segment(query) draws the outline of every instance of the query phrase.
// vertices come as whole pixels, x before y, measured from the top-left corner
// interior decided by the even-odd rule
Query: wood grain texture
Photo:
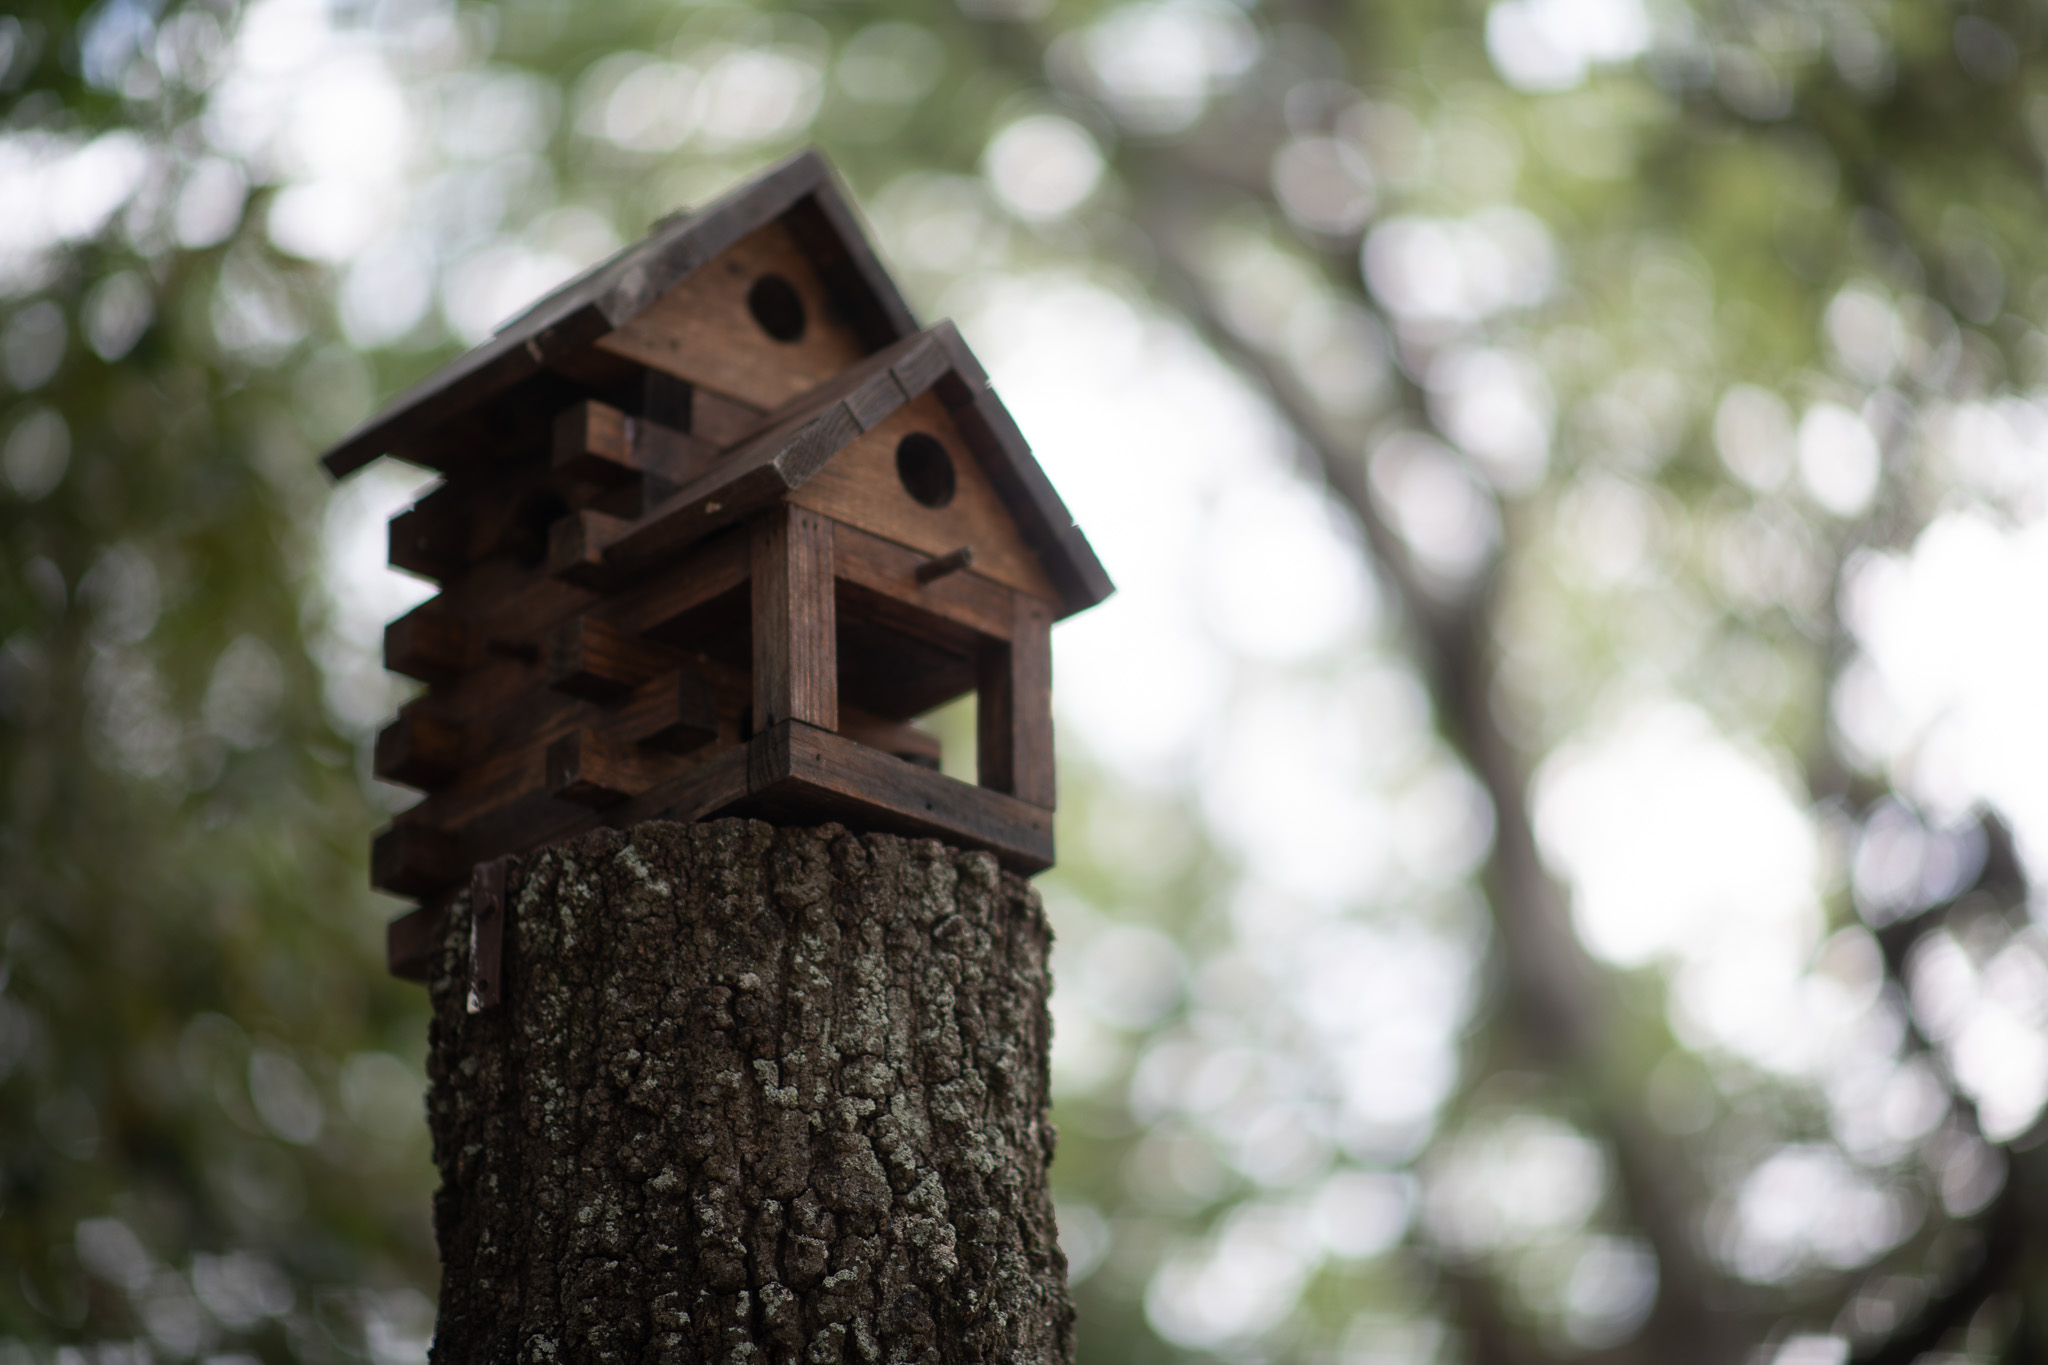
[[[977,691],[977,752],[979,784],[1049,811],[1054,808],[1056,794],[1051,703],[1050,605],[1019,593],[1009,640],[985,643],[980,655],[980,676]]]
[[[768,410],[832,377],[865,354],[867,349],[785,224],[773,221],[748,233],[628,322],[597,342],[598,347]],[[802,336],[794,342],[779,342],[759,326],[748,309],[747,294],[757,280],[770,273],[787,280],[801,300],[807,318]]]
[[[373,773],[382,779],[429,791],[449,784],[457,778],[471,755],[465,729],[435,707],[430,697],[408,703],[378,735],[373,752]]]
[[[765,421],[767,411],[708,386],[698,385],[693,392],[690,434],[719,449],[727,449],[757,434]]]
[[[969,570],[921,582],[917,570],[930,561],[926,555],[845,523],[834,523],[835,573],[841,581],[870,591],[924,614],[994,639],[1007,640],[1012,622],[1011,589]],[[957,630],[935,634],[933,642],[955,648],[961,642]],[[923,633],[905,617],[892,623],[913,633]]]
[[[700,477],[717,463],[720,453],[715,446],[694,436],[593,400],[565,409],[555,420],[551,457],[553,469],[566,477],[602,484],[622,483],[648,474],[678,484]]]
[[[832,731],[839,724],[832,523],[802,508],[782,505],[755,520],[751,528],[754,715],[756,728],[764,728],[797,719]]]
[[[373,838],[371,854],[371,883],[374,888],[403,896],[427,896],[454,885],[467,877],[470,863],[456,839],[415,819],[401,817]]]
[[[475,666],[484,658],[482,635],[466,622],[454,616],[439,599],[431,599],[387,625],[384,636],[384,659],[387,669],[430,684]]]
[[[675,670],[681,662],[677,652],[594,616],[584,615],[562,623],[549,637],[546,652],[546,685],[558,691],[600,702],[621,699],[646,682]]]
[[[939,397],[928,390],[852,441],[791,495],[791,501],[934,558],[966,546],[973,550],[975,572],[1015,589],[1057,602],[1058,592]],[[943,507],[927,507],[914,499],[897,475],[898,443],[914,432],[934,438],[952,461],[956,483],[952,500]]]
[[[1042,870],[1054,862],[1052,812],[989,789],[965,784],[801,722],[788,722],[756,736],[748,745],[748,796],[732,811],[787,822],[836,819],[858,828],[934,837],[956,846],[989,850],[1006,868],[1027,874]]]
[[[938,770],[942,760],[942,745],[938,737],[909,723],[892,720],[841,703],[839,733],[851,741],[932,770]]]
[[[546,763],[548,789],[557,799],[587,806],[605,807],[642,795],[693,766],[676,755],[660,752],[596,729],[582,727],[548,745]]]
[[[637,705],[634,725],[614,727],[617,732],[646,747],[672,754],[691,753],[719,740],[724,725],[714,685],[703,673],[693,669],[680,669],[642,685],[633,699]]]

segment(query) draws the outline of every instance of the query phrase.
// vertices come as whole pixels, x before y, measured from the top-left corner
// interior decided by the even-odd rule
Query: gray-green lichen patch
[[[511,873],[504,1004],[477,1016],[464,1011],[468,904],[457,899],[435,995],[429,1112],[443,1185],[435,1204],[445,1268],[436,1361],[754,1362],[758,1365],[978,1362],[1030,1365],[1071,1360],[1071,1318],[1045,1181],[1054,1141],[1047,1114],[1047,925],[1035,892],[985,856],[922,841],[731,821],[604,830],[522,859]]]

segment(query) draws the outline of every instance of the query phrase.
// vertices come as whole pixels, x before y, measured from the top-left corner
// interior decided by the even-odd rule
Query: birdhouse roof
[[[830,166],[819,153],[807,149],[701,210],[664,218],[647,237],[546,296],[503,325],[493,337],[404,394],[322,456],[326,469],[340,478],[385,453],[449,471],[476,467],[480,419],[518,410],[520,390],[547,395],[588,369],[600,341],[614,347],[637,320],[675,305],[700,269],[770,223],[780,223],[817,276],[857,361],[773,408],[750,435],[674,498],[675,516],[640,519],[633,534],[606,554],[616,564],[643,557],[649,545],[694,538],[690,498],[725,508],[721,522],[731,522],[747,497],[704,497],[705,489],[746,474],[747,488],[781,496],[802,487],[854,439],[934,389],[950,423],[1052,588],[1063,616],[1099,602],[1113,591],[1110,580],[963,341],[948,322],[924,333],[871,249]],[[794,388],[800,375],[777,373]]]
[[[584,551],[613,571],[629,571],[650,565],[784,497],[798,497],[867,434],[932,419],[949,426],[1017,530],[1024,552],[1038,560],[1063,617],[1105,600],[1114,586],[955,327],[944,321],[866,358],[770,415],[760,432],[724,454],[716,464],[629,525],[596,513],[583,529]]]
[[[408,446],[488,403],[529,378],[568,363],[600,339],[630,323],[706,263],[750,232],[780,218],[786,222],[866,350],[874,351],[918,331],[916,320],[863,236],[847,198],[822,154],[806,149],[706,207],[660,220],[648,236],[552,292],[501,326],[492,337],[410,389],[324,454],[322,464],[339,479],[386,453],[406,457]]]

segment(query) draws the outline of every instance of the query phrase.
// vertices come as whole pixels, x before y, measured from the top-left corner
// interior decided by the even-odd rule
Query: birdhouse
[[[948,323],[922,331],[869,248],[826,163],[806,152],[704,210],[662,220],[648,237],[539,302],[331,449],[323,462],[337,478],[384,454],[440,472],[442,480],[390,523],[391,564],[438,583],[441,592],[386,630],[386,666],[427,684],[376,741],[376,774],[426,793],[374,840],[372,884],[421,904],[391,928],[392,970],[422,976],[448,901],[478,866],[604,825],[737,814],[937,837],[1029,874],[1053,863],[1054,782],[1049,631],[1053,622],[1106,598],[1112,586],[963,341]],[[941,774],[939,741],[915,719],[970,692],[977,696],[976,785]]]

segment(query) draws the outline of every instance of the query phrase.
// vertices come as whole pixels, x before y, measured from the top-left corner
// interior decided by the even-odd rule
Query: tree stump
[[[435,1362],[860,1362],[1070,1362],[1073,1318],[1045,1180],[1054,1145],[1048,1106],[1047,923],[1035,892],[989,857],[919,840],[730,820],[601,830],[515,861],[508,874],[500,1004],[468,1013],[468,894],[456,900],[433,993],[428,1109],[441,1185],[434,1210],[444,1270]]]

